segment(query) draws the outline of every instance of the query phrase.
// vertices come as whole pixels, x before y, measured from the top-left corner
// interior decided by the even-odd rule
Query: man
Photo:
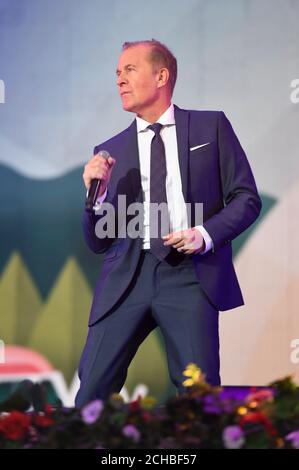
[[[118,233],[111,237],[101,238],[96,235],[97,225],[103,218],[101,211],[83,213],[83,229],[86,243],[94,253],[105,253],[102,269],[96,287],[91,310],[88,335],[79,366],[80,389],[76,398],[76,405],[81,406],[93,399],[106,399],[111,393],[120,391],[125,382],[129,365],[141,343],[153,329],[159,326],[165,341],[170,377],[180,393],[184,392],[182,372],[189,362],[196,363],[205,374],[208,383],[220,385],[219,363],[218,312],[242,305],[243,300],[232,262],[231,241],[253,223],[260,213],[261,203],[248,161],[230,124],[223,112],[181,110],[170,102],[177,77],[177,63],[171,52],[157,40],[124,43],[117,69],[117,85],[124,110],[136,113],[136,118],[129,128],[95,148],[94,156],[85,167],[83,177],[86,188],[90,187],[92,178],[101,180],[98,208],[104,201],[116,209],[113,222],[128,224],[132,219],[127,213],[119,215],[118,195],[126,196],[126,207],[135,202],[144,203],[142,235],[134,239],[130,234],[122,238]],[[152,204],[167,202],[170,231],[166,235],[159,231],[157,237],[152,236]],[[185,202],[194,209],[196,203],[203,203],[203,223],[195,223],[194,212],[187,218]],[[104,149],[112,155],[107,160],[97,153]]]

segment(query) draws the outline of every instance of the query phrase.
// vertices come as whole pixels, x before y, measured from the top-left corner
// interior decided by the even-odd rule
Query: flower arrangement
[[[299,448],[299,390],[290,377],[275,382],[266,388],[250,390],[245,397],[239,398],[230,394],[226,389],[210,386],[205,380],[204,373],[194,364],[189,364],[183,373],[186,392],[181,395],[172,397],[163,405],[157,405],[153,397],[148,396],[126,404],[119,394],[113,394],[105,403],[97,399],[80,409],[48,406],[44,401],[42,389],[36,384],[30,387],[27,382],[24,393],[18,392],[5,403],[0,403],[0,448],[51,448],[136,449],[210,449],[225,448],[229,449],[250,448]]]

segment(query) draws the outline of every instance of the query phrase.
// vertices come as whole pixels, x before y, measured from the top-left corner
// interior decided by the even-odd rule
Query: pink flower
[[[133,425],[126,425],[123,429],[122,431],[123,435],[127,437],[132,439],[134,442],[138,442],[140,439],[140,433],[137,428]]]
[[[223,439],[224,445],[226,449],[237,449],[241,448],[245,441],[243,432],[240,426],[236,425],[232,425],[234,426],[228,426],[224,429],[222,437]]]
[[[269,389],[265,389],[257,390],[253,388],[251,392],[246,398],[246,402],[249,403],[253,401],[257,402],[259,404],[263,402],[272,401],[274,396],[274,394],[273,390]]]
[[[299,449],[299,430],[289,433],[285,438],[285,440],[287,440],[291,441],[292,447],[296,449]]]
[[[92,424],[97,421],[100,416],[104,406],[102,401],[100,400],[94,400],[82,408],[81,413],[82,418],[86,425],[87,424]]]

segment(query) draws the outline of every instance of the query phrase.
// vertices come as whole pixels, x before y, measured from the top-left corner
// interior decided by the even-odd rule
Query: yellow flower
[[[197,365],[193,363],[189,363],[186,368],[183,372],[183,376],[190,377],[182,383],[186,387],[191,387],[195,385],[201,385],[205,384],[205,376]]]
[[[114,401],[124,402],[123,398],[120,394],[116,393],[112,393],[114,394],[111,394],[110,398]]]
[[[190,369],[185,369],[185,372],[184,370],[183,375],[185,375],[187,377],[191,377],[193,375],[193,371],[189,370]]]
[[[189,363],[183,373],[186,376],[192,376],[195,371],[196,373],[196,371],[200,370],[197,365],[193,363]]]
[[[183,384],[185,387],[190,387],[194,385],[194,383],[192,379],[188,379],[184,381]]]
[[[239,413],[237,414],[243,415],[247,414],[247,410],[248,411],[246,407],[242,406],[240,406],[237,411]]]
[[[284,440],[281,438],[277,438],[276,441],[276,446],[279,448],[283,448],[284,446]]]
[[[122,408],[124,405],[124,401],[123,397],[119,394],[118,393],[114,393],[110,395],[109,399],[110,405],[111,405],[116,409],[122,409]]]
[[[150,396],[145,396],[140,400],[140,404],[143,409],[149,410],[153,408],[156,404],[156,399],[154,397]]]

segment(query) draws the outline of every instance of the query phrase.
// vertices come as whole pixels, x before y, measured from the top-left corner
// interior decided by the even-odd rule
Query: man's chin
[[[127,111],[128,112],[135,112],[134,106],[132,105],[130,105],[126,103],[122,103],[123,110]]]

